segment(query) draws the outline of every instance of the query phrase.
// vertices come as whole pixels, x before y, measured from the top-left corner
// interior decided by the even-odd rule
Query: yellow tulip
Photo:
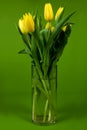
[[[18,24],[19,28],[22,33],[25,33],[24,22],[24,20],[23,19],[19,19],[19,23]]]
[[[67,26],[66,25],[61,29],[65,32],[67,28]]]
[[[63,12],[64,8],[65,7],[59,7],[59,8],[56,13],[55,18],[55,20],[57,20],[62,12]]]
[[[46,3],[48,4],[45,4],[44,11],[44,16],[45,20],[50,21],[53,19],[53,12],[52,5],[50,3]]]
[[[19,28],[23,34],[24,33],[34,32],[35,28],[35,26],[33,18],[31,14],[30,13],[28,14],[23,15],[23,19],[19,19]]]
[[[66,32],[64,31],[66,31],[68,26],[71,28],[72,26],[72,24],[68,24],[70,25],[66,25],[62,27],[62,31]]]
[[[53,25],[51,28],[51,32],[53,32],[55,28],[54,27]]]
[[[45,26],[46,29],[50,29],[51,31],[52,33],[54,29],[54,25],[53,27],[50,22],[47,22],[47,24]]]
[[[49,23],[48,21],[47,24],[45,26],[46,29],[50,29],[51,25],[50,21]]]

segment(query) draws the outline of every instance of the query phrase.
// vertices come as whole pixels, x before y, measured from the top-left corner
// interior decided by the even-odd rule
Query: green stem
[[[47,121],[46,120],[47,111],[48,107],[48,98],[46,101],[44,113],[43,122]]]
[[[50,94],[50,90],[49,92],[49,96],[47,100],[46,101],[44,113],[43,120],[44,123],[46,121],[46,116],[49,116],[47,117],[48,119],[47,120],[50,121],[51,119],[51,114],[52,116],[51,109],[51,105]],[[47,112],[48,112],[48,113],[47,114]]]
[[[36,102],[37,98],[37,94],[36,87],[34,87],[33,98],[33,102],[32,115],[32,119],[35,120],[36,116],[36,106],[37,100]]]
[[[46,121],[46,117],[49,103],[48,98],[49,100],[49,92],[47,88],[49,88],[49,80],[47,83],[47,80],[44,80],[44,77],[42,73],[39,65],[37,61],[36,60],[35,58],[34,60],[36,65],[36,69],[40,77],[40,79],[43,85],[43,87],[46,93],[47,97],[46,96],[47,100],[45,106],[44,112],[43,121],[44,123]]]
[[[44,81],[43,75],[39,68],[39,67],[36,66],[36,68],[40,77],[42,83],[47,96],[48,96],[48,92],[45,80]]]
[[[52,120],[51,119],[51,109],[49,109],[48,117],[48,121]]]
[[[35,39],[37,47],[38,48],[41,59],[42,62],[43,60],[43,56],[41,50],[41,48],[39,44],[41,44],[41,41],[39,37],[34,33],[33,34],[33,35]],[[38,38],[37,39],[37,37],[38,37]]]
[[[41,80],[43,84],[43,86],[47,95],[48,95],[48,93],[45,80],[41,79]]]
[[[29,35],[28,37],[28,33],[26,36],[28,44],[29,44],[30,49],[31,49],[31,45]]]

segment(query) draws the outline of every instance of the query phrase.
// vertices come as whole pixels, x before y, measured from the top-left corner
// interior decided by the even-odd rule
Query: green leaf
[[[36,60],[40,67],[41,58],[40,55],[36,42],[34,38],[34,36],[32,36],[32,38],[31,43],[32,41],[31,51],[34,61]],[[35,62],[35,64],[36,64],[36,63]]]
[[[40,15],[39,22],[39,29],[42,30],[42,19]]]
[[[61,31],[60,36],[59,34],[58,40],[57,38],[51,49],[50,54],[51,57],[50,58],[52,61],[53,63],[55,59],[57,63],[57,59],[58,61],[61,56],[63,52],[64,48],[68,41],[69,35],[70,37],[71,29],[71,28],[69,24],[68,24],[65,32]]]
[[[43,39],[44,45],[48,45],[47,44],[50,34],[50,30],[48,29],[44,29],[40,31],[40,35],[41,34]]]
[[[19,50],[18,54],[27,54],[27,51],[24,49],[20,51]]]
[[[22,38],[26,46],[31,50],[31,40],[29,35],[27,34],[22,34]]]
[[[45,65],[49,65],[51,61],[50,60],[50,49],[52,49],[54,42],[55,44],[55,39],[58,38],[59,33],[60,34],[62,26],[66,23],[65,22],[76,12],[74,12],[70,14],[64,18],[59,21],[55,27],[55,29],[50,36],[47,44],[46,52],[44,57],[44,61]],[[62,53],[58,54],[59,56],[57,57],[60,57],[60,54]],[[61,50],[61,52],[62,52],[62,51]],[[53,54],[53,53],[52,52],[52,54]]]
[[[32,57],[32,56],[31,52],[27,49],[23,49],[17,53],[20,54],[26,54],[30,55],[31,59]]]
[[[20,30],[19,26],[17,24],[17,28],[21,36],[22,35],[23,35],[21,31]]]
[[[28,34],[23,34],[20,30],[18,25],[17,27],[19,32],[24,42],[28,49],[29,48],[31,51],[31,34],[30,33]]]
[[[48,44],[48,50],[49,48],[50,47],[51,47],[53,43],[54,38],[57,36],[61,29],[61,28],[66,21],[73,15],[74,15],[76,11],[74,11],[74,12],[70,14],[61,20],[60,19],[60,23],[59,21],[55,27],[55,29],[49,39]]]
[[[43,61],[42,48],[43,48],[42,44],[43,46],[43,40],[41,36],[40,31],[38,27],[37,14],[35,17],[35,28],[36,26],[35,31],[33,34],[34,40],[35,41],[34,44],[35,42],[39,52],[39,54],[41,58],[41,61]]]

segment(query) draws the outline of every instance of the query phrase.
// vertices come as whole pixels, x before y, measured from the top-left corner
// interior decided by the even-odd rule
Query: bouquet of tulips
[[[23,18],[19,19],[18,28],[21,35],[25,44],[26,44],[26,48],[20,51],[19,53],[28,54],[32,58],[32,62],[39,68],[37,69],[43,70],[45,65],[48,65],[48,67],[46,70],[45,74],[47,74],[49,69],[52,65],[58,61],[62,53],[67,42],[69,36],[71,32],[72,23],[66,21],[76,12],[74,12],[63,18],[64,11],[64,7],[59,7],[59,8],[56,13],[55,17],[55,21],[54,18],[54,16],[52,6],[50,3],[46,3],[44,9],[44,17],[47,22],[45,26],[42,25],[42,21],[40,16],[40,19],[37,15],[37,13],[33,16],[29,13],[25,13],[27,14],[23,15]],[[51,23],[53,22],[53,21],[54,20],[53,26]]]
[[[59,7],[54,17],[52,6],[50,3],[46,3],[44,9],[44,14],[45,24],[43,25],[41,17],[38,17],[37,13],[37,11],[33,17],[31,14],[32,13],[25,13],[21,19],[19,19],[18,28],[24,42],[26,46],[25,45],[25,49],[22,50],[18,53],[26,54],[30,55],[30,56],[32,60],[32,64],[36,66],[36,70],[38,74],[40,80],[43,86],[41,89],[38,85],[38,89],[42,92],[48,97],[49,97],[49,93],[50,85],[48,88],[48,84],[47,81],[43,80],[45,79],[49,80],[49,76],[51,72],[52,68],[59,60],[63,52],[65,46],[67,43],[69,35],[70,36],[72,25],[72,23],[66,21],[76,12],[71,13],[68,15],[64,17],[63,18],[64,11],[64,7]],[[43,121],[45,121],[46,117],[46,113],[44,113],[44,117]],[[47,103],[49,102],[46,102],[46,106],[47,108]],[[46,107],[45,110],[46,112]]]

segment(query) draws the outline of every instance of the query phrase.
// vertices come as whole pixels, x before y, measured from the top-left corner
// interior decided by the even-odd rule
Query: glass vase
[[[32,120],[35,124],[36,123],[44,125],[46,124],[47,125],[51,124],[56,123],[57,117],[57,65],[55,65],[52,67],[51,68],[49,75],[45,76],[43,71],[42,76],[40,76],[40,73],[38,71],[37,66],[32,65],[32,70],[31,68],[32,72],[31,71],[32,75]]]

